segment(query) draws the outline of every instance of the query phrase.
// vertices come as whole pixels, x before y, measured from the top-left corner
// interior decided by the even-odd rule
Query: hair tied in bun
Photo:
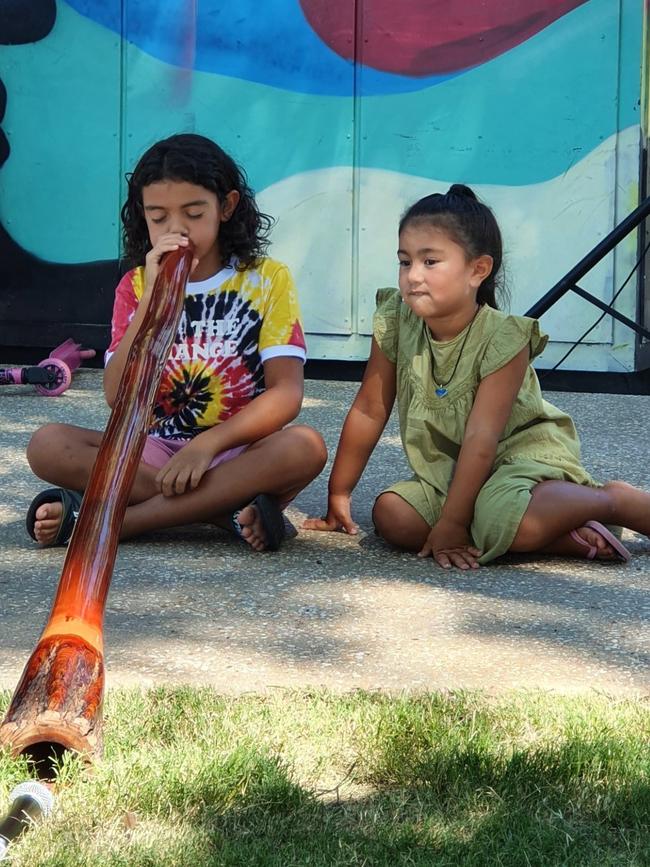
[[[456,196],[468,198],[476,201],[477,198],[473,190],[467,186],[463,184],[453,184],[449,189],[447,193],[448,196]]]

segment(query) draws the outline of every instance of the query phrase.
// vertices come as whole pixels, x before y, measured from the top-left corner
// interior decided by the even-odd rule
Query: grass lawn
[[[563,697],[535,692],[520,692],[493,699],[479,693],[430,694],[397,698],[379,694],[282,691],[268,696],[221,697],[208,689],[168,689],[109,692],[105,706],[105,756],[88,772],[75,756],[66,756],[60,768],[56,811],[48,822],[29,832],[11,849],[11,867],[98,867],[180,865],[329,865],[475,865],[481,867],[496,865],[650,865],[650,703],[599,696]],[[0,753],[0,804],[6,804],[9,790],[29,775],[24,759],[16,760]],[[0,712],[5,712],[10,695],[0,694]]]

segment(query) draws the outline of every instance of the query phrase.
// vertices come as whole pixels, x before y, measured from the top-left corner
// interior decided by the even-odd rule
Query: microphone
[[[0,821],[0,860],[4,859],[10,843],[24,832],[37,818],[50,816],[54,802],[54,797],[51,791],[44,785],[35,781],[27,781],[16,786],[10,794],[11,807],[9,811]]]

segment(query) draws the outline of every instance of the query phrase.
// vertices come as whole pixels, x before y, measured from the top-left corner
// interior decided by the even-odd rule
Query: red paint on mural
[[[522,43],[568,12],[583,4],[587,0],[356,0],[360,10],[356,50],[350,15],[350,0],[299,0],[309,23],[323,41],[339,55],[349,60],[357,59],[363,64],[382,71],[416,77],[450,73],[480,64]]]

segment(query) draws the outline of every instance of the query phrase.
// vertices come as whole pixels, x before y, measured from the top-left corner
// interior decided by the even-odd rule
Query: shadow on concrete
[[[650,542],[626,538],[635,555],[628,566],[544,558],[508,558],[470,574],[440,570],[435,564],[390,548],[373,535],[370,515],[374,498],[386,485],[409,475],[393,417],[354,495],[353,510],[361,529],[359,538],[303,531],[278,553],[257,555],[223,532],[207,526],[184,528],[125,543],[120,548],[106,611],[107,659],[119,682],[200,681],[237,691],[274,685],[323,684],[339,688],[383,686],[392,689],[445,685],[498,688],[528,684],[570,689],[593,688],[647,691],[650,624]],[[106,419],[97,371],[80,371],[71,390],[59,399],[44,398],[17,386],[0,391],[2,465],[0,507],[0,685],[11,686],[33,648],[50,608],[63,563],[64,549],[36,549],[24,530],[24,515],[31,499],[43,484],[33,477],[23,456],[31,433],[46,421],[62,420],[101,429]],[[556,394],[556,402],[574,415],[582,434],[586,465],[601,479],[620,477],[650,489],[650,471],[638,437],[650,404],[650,398]],[[301,420],[324,432],[332,458],[343,418],[357,388],[353,383],[309,382]],[[290,506],[289,516],[298,526],[305,517],[325,513],[328,470]]]

